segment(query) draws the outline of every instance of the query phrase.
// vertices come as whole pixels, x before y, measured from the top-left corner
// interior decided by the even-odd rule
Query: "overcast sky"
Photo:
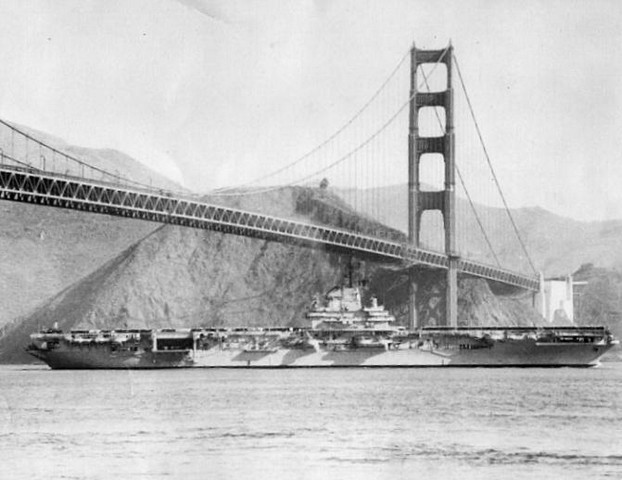
[[[330,1],[88,0],[0,1],[0,117],[50,133],[76,145],[117,148],[199,192],[244,181],[298,157],[325,139],[364,104],[415,41],[422,48],[443,48],[451,37],[489,150],[511,206],[538,205],[559,214],[580,219],[622,219],[622,2],[585,0],[383,1]]]

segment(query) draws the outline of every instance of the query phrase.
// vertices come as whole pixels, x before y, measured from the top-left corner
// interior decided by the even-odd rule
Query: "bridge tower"
[[[413,45],[411,53],[409,139],[408,148],[409,192],[408,196],[409,206],[409,240],[415,247],[420,247],[420,238],[421,216],[425,210],[439,210],[443,216],[445,243],[445,252],[449,258],[446,281],[445,308],[447,326],[457,326],[457,276],[459,257],[456,248],[455,173],[454,125],[453,110],[452,65],[453,48],[450,44],[445,50],[419,50]],[[433,153],[442,154],[444,161],[444,189],[437,191],[420,191],[420,162],[423,155]],[[434,63],[445,64],[447,84],[445,90],[437,92],[419,92],[417,88],[417,72],[420,65]],[[424,107],[440,107],[445,109],[445,126],[443,136],[423,137],[419,135],[419,110]],[[411,329],[420,326],[417,317],[416,305],[417,279],[415,269],[409,271],[409,321]]]

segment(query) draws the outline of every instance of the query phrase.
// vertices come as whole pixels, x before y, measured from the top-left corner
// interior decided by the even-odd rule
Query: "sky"
[[[327,138],[359,110],[403,57],[414,41],[419,48],[444,48],[451,39],[495,170],[511,207],[538,206],[564,216],[582,220],[622,219],[622,3],[616,0],[461,0],[256,1],[176,0],[3,0],[0,6],[0,118],[56,135],[73,144],[89,147],[118,149],[198,192],[243,182],[295,160]],[[384,165],[386,171],[405,171],[400,168]]]

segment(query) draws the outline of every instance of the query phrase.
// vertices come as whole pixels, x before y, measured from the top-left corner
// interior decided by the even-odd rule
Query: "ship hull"
[[[105,345],[82,347],[69,346],[47,351],[32,348],[29,352],[55,369],[151,369],[174,368],[311,368],[360,367],[364,368],[385,367],[589,367],[597,365],[601,356],[611,348],[612,344],[540,344],[530,339],[493,342],[489,347],[471,350],[421,348],[413,345],[403,345],[396,349],[364,348],[344,350],[316,349],[293,349],[281,348],[274,351],[248,351],[216,347],[208,350],[113,352]]]
[[[27,351],[54,369],[153,369],[176,368],[331,368],[506,367],[588,367],[597,365],[600,358],[617,342],[606,328],[601,326],[543,327],[457,327],[433,326],[409,329],[395,325],[395,318],[372,297],[369,307],[363,307],[360,290],[352,287],[352,278],[349,287],[335,287],[326,294],[324,303],[316,298],[313,308],[307,315],[310,327],[254,327],[121,330],[73,330],[65,333],[56,327],[32,334]]]

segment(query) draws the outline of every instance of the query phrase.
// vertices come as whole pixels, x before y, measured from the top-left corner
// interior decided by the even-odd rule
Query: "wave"
[[[332,455],[328,460],[339,462],[354,463],[385,463],[425,458],[429,460],[436,460],[440,461],[453,460],[474,464],[503,465],[550,465],[611,466],[622,466],[622,455],[568,453],[545,451],[507,451],[493,448],[481,449],[471,449],[465,446],[453,445],[438,448],[428,445],[406,448],[398,446],[381,448],[374,451],[356,452],[344,450],[341,455]]]

